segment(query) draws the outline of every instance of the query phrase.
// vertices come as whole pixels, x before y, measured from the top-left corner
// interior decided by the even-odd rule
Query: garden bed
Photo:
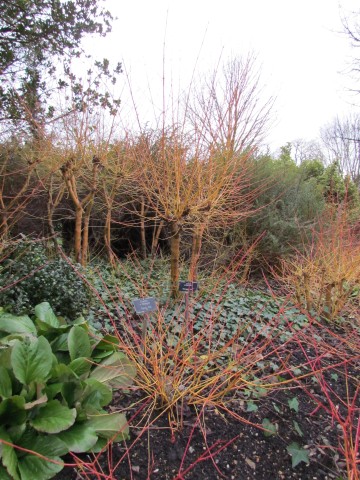
[[[178,412],[181,417],[176,430],[170,429],[167,411],[160,408],[144,415],[150,399],[137,389],[131,390],[127,393],[115,395],[111,408],[125,411],[130,424],[130,438],[124,443],[113,444],[109,450],[96,457],[82,455],[80,460],[89,464],[82,466],[83,472],[69,467],[56,476],[56,480],[95,479],[171,480],[194,479],[285,479],[318,480],[351,478],[346,471],[346,457],[350,452],[344,452],[344,433],[351,437],[354,447],[359,435],[359,352],[354,344],[348,342],[345,331],[341,337],[330,332],[319,324],[314,327],[312,340],[305,345],[306,333],[282,348],[279,343],[278,356],[287,360],[287,383],[264,391],[257,396],[247,396],[242,390],[223,402],[224,409],[210,405],[197,407],[182,404]],[[335,410],[339,412],[340,424],[335,417]],[[296,370],[298,365],[303,365],[302,371]]]

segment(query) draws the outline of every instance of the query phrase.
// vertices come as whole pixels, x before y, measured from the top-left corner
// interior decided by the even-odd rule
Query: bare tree
[[[342,174],[348,174],[355,184],[360,188],[360,115],[355,113],[343,118],[337,117],[329,124],[321,130],[321,138],[329,154],[329,160],[337,162]]]
[[[235,58],[224,65],[222,69],[216,69],[210,76],[194,88],[194,92],[186,106],[187,116],[195,131],[203,136],[205,143],[213,149],[228,152],[230,156],[235,153],[250,149],[260,144],[266,135],[271,119],[271,111],[274,104],[274,97],[267,98],[260,83],[260,74],[257,64],[256,58],[252,53],[244,58]]]
[[[312,160],[318,160],[322,162],[322,163],[326,163],[326,157],[319,142],[315,141],[316,140],[308,141],[301,139],[297,139],[291,142],[292,148],[292,154],[295,161],[298,165],[305,161]]]
[[[350,76],[355,83],[356,86],[350,88],[350,91],[356,94],[360,92],[358,85],[359,76],[360,70],[360,57],[359,53],[360,45],[360,9],[356,12],[351,12],[347,14],[343,13],[341,18],[345,35],[347,36],[350,41],[351,47],[353,48],[354,54],[350,62],[349,71]]]

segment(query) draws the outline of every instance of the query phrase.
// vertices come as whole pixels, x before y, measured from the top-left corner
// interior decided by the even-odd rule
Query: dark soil
[[[275,390],[255,400],[258,410],[249,413],[247,398],[234,397],[226,406],[234,414],[211,407],[195,412],[194,407],[182,408],[183,418],[181,430],[171,433],[167,413],[157,409],[146,426],[137,412],[147,403],[138,391],[125,395],[115,395],[113,407],[124,409],[130,422],[130,438],[126,443],[114,444],[110,450],[102,454],[89,469],[84,468],[81,474],[73,468],[67,467],[56,476],[56,480],[94,479],[119,480],[191,480],[195,479],[262,480],[300,479],[305,480],[347,479],[346,466],[341,450],[342,434],[341,427],[326,409],[330,404],[315,377],[307,376],[302,383],[285,390]],[[347,399],[347,394],[354,395],[358,383],[358,355],[346,365],[347,385],[343,373],[344,367],[335,355],[323,356],[322,367],[328,367],[325,376],[334,393],[331,398]],[[287,448],[293,441],[308,452],[309,462],[302,461],[294,467]],[[268,419],[276,430],[268,437],[261,427],[264,418]],[[290,352],[288,344],[286,354],[298,360],[301,354],[295,344]],[[290,408],[288,401],[297,398],[298,408]],[[357,402],[353,422],[357,422],[360,406]],[[80,460],[93,462],[94,457],[83,455]],[[320,353],[308,349],[308,356]],[[318,408],[318,401],[322,402],[325,408]],[[74,462],[69,456],[65,461]]]

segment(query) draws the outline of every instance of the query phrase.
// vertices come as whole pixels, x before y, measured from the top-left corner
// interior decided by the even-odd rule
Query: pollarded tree
[[[210,150],[200,151],[198,141],[195,137],[181,133],[181,129],[173,127],[165,131],[142,136],[137,146],[132,151],[136,157],[133,162],[143,165],[142,174],[139,178],[139,185],[147,206],[153,213],[153,217],[164,223],[170,231],[171,267],[171,292],[173,297],[177,297],[179,278],[180,244],[183,231],[191,232],[193,236],[192,257],[190,267],[192,280],[196,278],[196,268],[200,253],[202,237],[206,228],[214,223],[222,227],[248,215],[252,212],[251,201],[255,189],[249,194],[248,188],[250,181],[248,162],[248,154],[229,155]]]
[[[83,265],[87,264],[90,220],[96,197],[99,193],[100,183],[100,175],[103,169],[103,160],[107,153],[111,136],[113,132],[111,127],[106,131],[101,113],[97,115],[86,110],[81,113],[75,113],[62,119],[62,127],[58,137],[59,148],[62,153],[59,167],[67,193],[73,205],[75,225],[74,234],[74,252],[75,260]]]
[[[253,170],[250,159],[264,139],[270,124],[274,98],[266,95],[260,81],[260,74],[255,56],[251,53],[245,57],[232,59],[216,70],[191,91],[185,106],[186,117],[198,139],[199,151],[203,152],[206,159],[203,166],[205,169],[202,173],[204,179],[208,174],[208,181],[204,181],[203,187],[210,186],[209,196],[212,197],[216,191],[215,184],[219,188],[217,200],[211,203],[211,207],[199,220],[193,234],[193,247],[191,265],[192,275],[196,275],[196,267],[201,246],[201,239],[206,229],[213,223],[225,227],[255,212],[251,206],[255,197],[265,188],[265,184],[250,187],[252,182]]]

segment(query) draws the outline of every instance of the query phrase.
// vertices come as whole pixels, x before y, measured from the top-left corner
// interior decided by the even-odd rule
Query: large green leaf
[[[30,342],[24,341],[16,341],[12,350],[11,357],[12,365],[15,377],[21,382],[26,385],[32,382],[37,382],[44,383],[46,380],[52,367],[53,360],[52,355],[52,351],[49,343],[46,338],[42,336]]]
[[[0,480],[12,480],[8,473],[7,474],[7,470],[4,467],[0,465]]]
[[[71,328],[68,337],[68,344],[70,356],[71,360],[74,360],[80,357],[91,357],[91,348],[89,336],[86,330],[79,326],[75,326]]]
[[[6,368],[2,366],[0,366],[0,395],[2,398],[6,398],[11,396],[12,394],[12,383],[8,372]]]
[[[60,323],[53,311],[49,303],[47,302],[42,302],[35,307],[35,314],[38,319],[47,324],[51,326],[56,328],[60,326]]]
[[[54,435],[40,434],[32,429],[28,429],[24,434],[19,442],[19,446],[23,448],[40,454],[48,458],[53,458],[59,456],[63,456],[69,452],[67,445],[60,439],[58,435]]]
[[[59,438],[65,443],[70,451],[76,453],[80,453],[85,452],[92,448],[96,443],[98,438],[94,430],[85,424],[76,424],[69,429],[65,431],[58,434]]]
[[[96,346],[97,349],[107,350],[111,349],[112,350],[116,350],[118,347],[120,342],[118,337],[114,335],[106,334],[101,339]]]
[[[49,433],[51,434],[60,432],[70,427],[74,424],[76,417],[76,409],[69,409],[68,407],[64,406],[57,400],[52,400],[45,406],[40,408],[36,416],[29,421],[32,427],[41,432]]]
[[[78,377],[87,376],[92,366],[92,364],[87,357],[79,357],[71,362],[68,366]]]
[[[68,351],[68,333],[63,333],[61,334],[56,336],[56,338],[50,342],[53,352],[62,351]]]
[[[3,466],[7,469],[7,471],[11,477],[15,480],[19,480],[19,475],[17,469],[18,459],[15,450],[13,446],[6,443],[1,442],[2,439],[6,442],[12,443],[11,439],[7,433],[3,428],[0,428],[0,458],[1,456]]]
[[[26,424],[25,422],[19,425],[15,425],[7,428],[7,432],[12,440],[13,443],[17,443],[19,440],[23,435],[26,429]]]
[[[26,417],[25,404],[25,400],[23,396],[16,395],[3,400],[0,404],[0,425],[19,425],[25,422]]]
[[[0,364],[4,367],[10,370],[12,370],[11,359],[11,354],[12,348],[0,348]]]
[[[30,318],[26,315],[18,316],[8,313],[0,313],[0,330],[11,334],[15,333],[19,333],[35,335],[37,334],[35,325]]]
[[[91,416],[86,424],[96,432],[99,436],[116,441],[120,441],[128,438],[129,434],[129,429],[125,415],[121,413],[111,413],[109,414],[102,414]]]
[[[107,439],[102,437],[99,437],[95,445],[91,448],[91,452],[96,453],[106,450],[106,448],[110,440]],[[1,480],[1,477],[0,479]]]
[[[103,360],[91,373],[91,377],[96,379],[101,382],[106,384],[113,388],[124,388],[131,385],[136,374],[136,369],[134,365],[127,357],[127,356],[120,352],[115,352],[110,356]]]
[[[47,480],[52,478],[59,472],[63,469],[64,464],[60,457],[49,458],[50,462],[44,459],[33,455],[27,455],[19,460],[19,468],[21,475],[21,480]]]
[[[110,356],[114,352],[118,351],[119,343],[120,343],[118,337],[111,335],[106,335],[102,338],[96,343],[93,348],[92,357],[95,362],[99,362],[103,359]]]
[[[59,363],[53,368],[52,373],[52,379],[56,379],[60,382],[65,382],[76,379],[76,376],[71,368],[63,363]]]
[[[81,380],[76,378],[74,379],[63,383],[61,393],[68,406],[71,407],[75,406],[76,403],[80,401],[83,395],[84,388]]]
[[[63,384],[62,382],[58,382],[48,385],[46,385],[44,389],[44,393],[45,393],[49,400],[51,400],[57,395],[61,392]]]
[[[85,410],[88,410],[87,406],[94,407],[98,410],[107,405],[111,402],[112,398],[112,393],[111,389],[97,380],[93,378],[88,378],[84,383],[85,386],[82,398],[82,405]]]

